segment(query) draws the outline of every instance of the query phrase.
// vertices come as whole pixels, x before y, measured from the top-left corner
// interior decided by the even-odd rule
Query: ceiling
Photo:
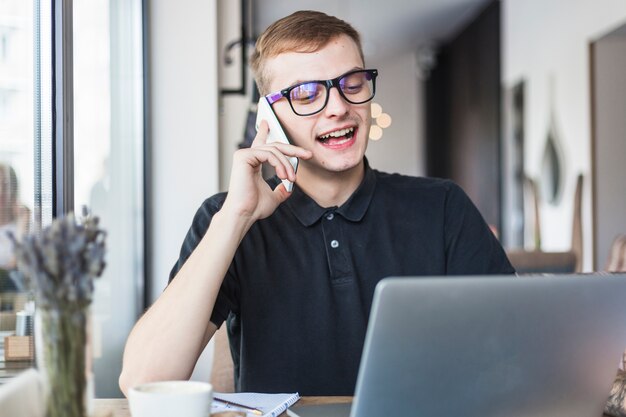
[[[272,22],[297,10],[309,9],[322,11],[340,18],[350,23],[361,33],[364,52],[367,58],[376,61],[382,60],[404,52],[415,51],[423,45],[435,45],[451,37],[482,10],[492,0],[313,0],[288,1],[284,0],[252,0],[254,9],[252,13],[257,33],[261,32]]]

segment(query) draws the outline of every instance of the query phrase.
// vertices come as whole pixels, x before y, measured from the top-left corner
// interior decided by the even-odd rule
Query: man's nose
[[[347,113],[349,109],[349,103],[342,97],[337,88],[334,87],[329,89],[329,96],[327,105],[325,109],[326,115],[330,117],[335,116],[341,116]]]

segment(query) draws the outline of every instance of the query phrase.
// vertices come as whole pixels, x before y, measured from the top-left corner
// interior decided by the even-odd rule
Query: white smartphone
[[[257,131],[258,131],[261,121],[265,119],[269,127],[269,132],[267,140],[267,143],[275,142],[279,142],[287,144],[291,143],[288,137],[284,131],[280,123],[267,99],[264,96],[259,99],[257,110],[257,116],[255,126]],[[298,158],[294,157],[288,157],[289,160],[295,172],[297,172],[298,162]],[[282,180],[283,183],[287,191],[291,192],[293,188],[293,183],[287,180]]]

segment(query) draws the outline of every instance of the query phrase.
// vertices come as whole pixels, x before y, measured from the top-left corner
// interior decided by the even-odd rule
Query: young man
[[[388,276],[505,273],[514,273],[503,251],[478,212],[460,188],[449,181],[391,175],[372,170],[364,157],[370,125],[370,101],[374,95],[377,72],[365,66],[358,33],[344,21],[318,12],[303,11],[275,22],[259,39],[251,62],[261,93],[272,98],[274,110],[294,145],[267,143],[268,125],[263,123],[251,148],[235,152],[228,194],[219,194],[206,200],[195,215],[167,289],[134,328],[127,342],[120,385],[124,391],[136,383],[152,380],[189,378],[199,355],[218,327],[227,320],[235,367],[236,388],[243,391],[296,392],[305,395],[352,395],[376,282]],[[260,176],[263,162],[274,167],[279,178],[296,182],[290,194],[277,178],[269,184]],[[296,156],[300,161],[296,175],[287,158]]]

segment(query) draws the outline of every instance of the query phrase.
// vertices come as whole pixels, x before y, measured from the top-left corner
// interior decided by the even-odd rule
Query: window
[[[74,204],[76,212],[84,205],[101,219],[101,225],[107,232],[107,265],[103,275],[96,282],[94,301],[92,306],[94,330],[94,368],[96,397],[117,397],[121,395],[118,386],[118,379],[121,368],[122,350],[128,335],[143,307],[143,216],[143,159],[144,155],[143,122],[142,4],[141,0],[74,0],[73,26],[74,138]]]
[[[144,289],[144,237],[143,42],[143,4],[141,0],[0,0],[0,382],[7,375],[3,348],[4,336],[15,332],[18,312],[25,308],[27,296],[16,276],[11,244],[4,231],[9,230],[15,234],[37,230],[50,223],[54,214],[89,207],[107,231],[107,267],[102,277],[97,280],[92,310],[95,387],[97,397],[121,397],[117,382],[121,367],[122,350],[128,333],[143,309]],[[53,5],[58,19],[53,26]],[[57,56],[54,63],[52,53],[54,43]],[[58,94],[53,97],[53,83]],[[71,68],[63,67],[69,62],[73,64]]]
[[[12,242],[8,236],[8,232],[18,237],[30,231],[37,230],[52,220],[52,128],[51,29],[52,16],[49,2],[14,0],[5,0],[0,3],[0,370],[4,370],[0,375],[9,377],[22,368],[33,365],[28,361],[15,362],[8,366],[4,347],[5,335],[28,336],[32,335],[32,320],[23,319],[25,312],[29,312],[28,296],[24,290],[23,282],[15,272],[15,262]]]

